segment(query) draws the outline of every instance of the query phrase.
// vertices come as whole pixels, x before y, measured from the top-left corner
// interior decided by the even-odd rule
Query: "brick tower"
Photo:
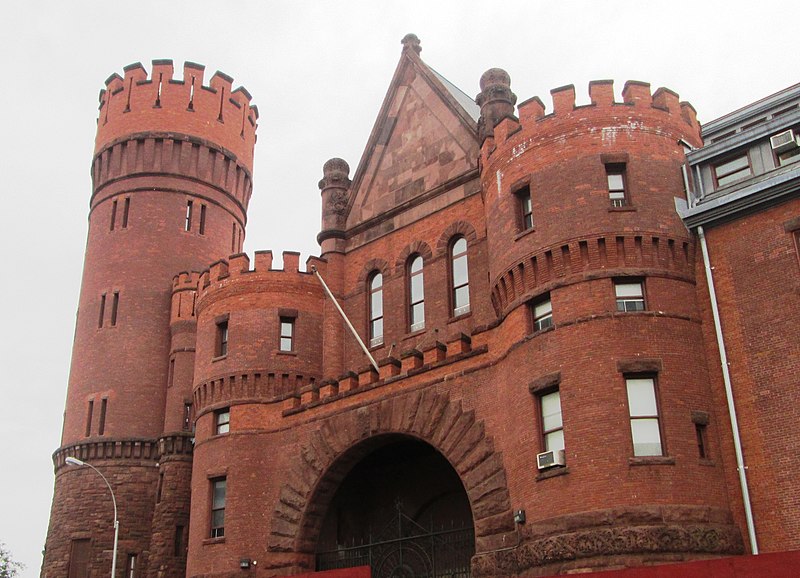
[[[207,86],[203,85],[204,66],[186,62],[182,80],[174,79],[172,60],[157,60],[149,77],[139,62],[124,68],[124,78],[112,74],[101,92],[97,135],[92,169],[93,187],[90,204],[88,237],[61,446],[54,455],[56,482],[42,576],[108,575],[112,556],[112,504],[106,487],[92,470],[64,465],[70,455],[96,466],[108,479],[116,494],[120,524],[117,568],[135,567],[137,576],[182,576],[185,572],[185,548],[188,525],[191,466],[191,394],[194,359],[194,299],[197,275],[175,273],[202,269],[211,262],[241,250],[250,194],[257,111],[244,87],[232,90],[232,78],[218,71]]]

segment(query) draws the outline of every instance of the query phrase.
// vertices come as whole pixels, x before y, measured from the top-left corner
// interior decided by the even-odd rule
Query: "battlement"
[[[179,273],[173,277],[172,291],[174,293],[187,290],[196,290],[197,288],[198,282],[201,276],[201,272],[192,271],[188,272],[184,271]]]
[[[574,85],[567,85],[551,90],[553,109],[548,113],[542,100],[535,96],[518,105],[519,118],[507,113],[498,119],[484,142],[484,151],[490,151],[509,140],[518,140],[520,132],[529,138],[532,132],[542,136],[559,136],[582,125],[588,128],[613,128],[616,121],[635,128],[631,123],[637,124],[637,117],[641,119],[639,126],[663,127],[671,123],[674,132],[687,136],[696,145],[700,145],[699,126],[693,106],[687,102],[680,101],[679,95],[670,89],[662,87],[652,92],[649,83],[632,80],[626,82],[622,92],[622,102],[615,101],[613,80],[596,80],[589,83],[588,92],[591,104],[576,106],[576,93]],[[570,128],[564,127],[564,122],[575,123]]]
[[[106,88],[101,91],[95,152],[99,152],[110,143],[130,134],[148,132],[171,132],[193,136],[215,143],[228,151],[251,171],[259,109],[250,104],[252,97],[244,87],[233,88],[233,79],[218,70],[211,78],[208,86],[204,85],[205,66],[186,61],[183,70],[183,79],[175,79],[172,60],[153,60],[152,72],[149,76],[140,62],[124,67],[124,78],[115,72],[106,81]]]

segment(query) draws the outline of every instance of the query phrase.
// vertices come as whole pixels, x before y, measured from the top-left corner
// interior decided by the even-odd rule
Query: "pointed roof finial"
[[[419,38],[413,33],[409,33],[400,41],[403,46],[403,51],[414,50],[418,55],[421,51],[421,47]]]

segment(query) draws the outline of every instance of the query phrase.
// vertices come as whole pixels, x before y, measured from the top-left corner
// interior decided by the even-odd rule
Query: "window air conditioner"
[[[537,466],[539,470],[547,469],[556,466],[565,466],[565,450],[553,450],[537,454]]]
[[[770,137],[771,148],[777,153],[781,153],[796,148],[800,145],[792,130],[790,129]]]

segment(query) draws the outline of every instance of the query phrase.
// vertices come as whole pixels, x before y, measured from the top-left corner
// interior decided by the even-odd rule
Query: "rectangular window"
[[[192,403],[184,403],[183,414],[183,431],[191,431],[192,415]]]
[[[641,311],[645,310],[645,303],[643,289],[643,283],[640,281],[615,281],[614,285],[615,291],[617,310],[624,312]]]
[[[224,523],[226,499],[226,477],[211,479],[212,500],[211,515],[211,528],[210,537],[215,538],[224,537]]]
[[[216,335],[215,357],[219,357],[226,356],[228,351],[228,320],[217,322]]]
[[[200,209],[200,213],[199,234],[203,236],[205,232],[206,210],[206,205],[201,203]]]
[[[237,229],[235,221],[232,225],[231,247],[231,252],[234,253],[236,252],[236,237]]]
[[[168,387],[172,387],[174,385],[175,367],[175,358],[171,358],[169,363],[168,374]]]
[[[532,202],[530,189],[527,185],[514,193],[517,199],[519,209],[520,225],[520,230],[525,231],[533,228],[532,207]]]
[[[110,231],[114,231],[115,227],[116,216],[117,210],[117,199],[112,202],[111,216],[110,225]]]
[[[137,554],[128,554],[125,572],[125,578],[136,578],[137,574]]]
[[[536,332],[553,326],[552,313],[552,306],[549,295],[533,304],[531,308],[533,321],[533,331]]]
[[[69,565],[68,578],[89,578],[90,539],[76,539],[71,542]]]
[[[114,291],[113,296],[111,316],[111,326],[115,326],[117,322],[117,318],[119,302],[119,291]]]
[[[565,446],[564,442],[563,425],[559,390],[555,390],[539,396],[540,413],[542,434],[544,451],[554,451],[563,450]]]
[[[101,328],[103,327],[106,301],[106,295],[105,293],[101,295],[99,314],[98,327]]]
[[[159,479],[157,489],[157,503],[160,503],[162,499],[163,492],[163,488],[165,475],[163,471],[159,473]]]
[[[628,197],[626,189],[626,164],[609,164],[605,165],[610,203],[612,207],[622,207],[628,205]]]
[[[185,218],[185,231],[191,231],[192,223],[193,200],[188,200],[187,202]]]
[[[230,408],[225,408],[215,412],[215,435],[218,435],[228,433],[230,428]]]
[[[130,207],[130,197],[126,197],[124,201],[123,213],[122,222],[122,227],[123,229],[127,228],[128,224],[128,220]]]
[[[698,451],[699,458],[704,459],[708,458],[706,435],[707,426],[703,424],[696,423],[695,426]]]
[[[108,400],[106,397],[101,400],[101,408],[100,413],[98,435],[104,435],[105,424],[107,412]]]
[[[280,317],[280,351],[289,352],[293,351],[293,345],[294,327],[295,319],[288,317]]]
[[[175,529],[174,540],[174,557],[182,557],[184,554],[184,525],[176,525]]]
[[[87,417],[86,421],[85,436],[88,437],[91,435],[91,431],[93,416],[93,404],[94,404],[93,400],[89,400],[88,403]]]
[[[748,177],[752,174],[748,155],[745,153],[734,158],[730,158],[724,162],[716,165],[713,168],[715,178],[718,187],[722,187],[737,181]]]
[[[660,428],[658,408],[656,394],[655,379],[651,377],[643,378],[626,378],[626,383],[634,456],[664,456]]]

